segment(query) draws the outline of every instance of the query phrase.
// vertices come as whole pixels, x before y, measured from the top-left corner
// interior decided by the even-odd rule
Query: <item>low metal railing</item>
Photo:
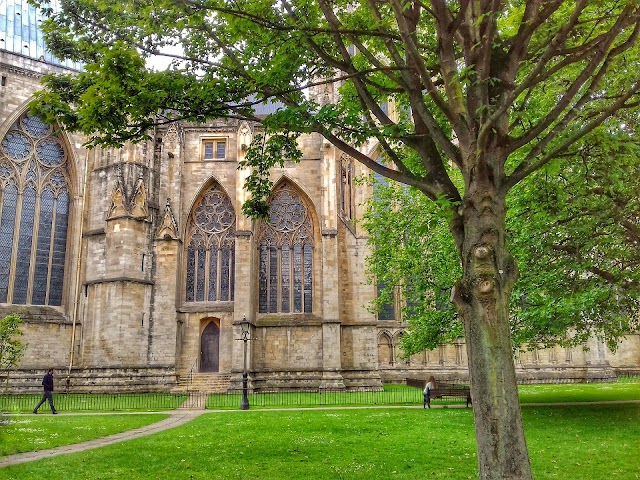
[[[157,411],[176,409],[188,399],[187,394],[155,393],[129,394],[104,394],[98,393],[76,394],[54,393],[54,402],[56,409],[62,412],[69,411]],[[36,394],[0,394],[0,412],[15,413],[26,413],[31,412],[43,396]],[[49,410],[48,401],[41,406],[42,413]]]
[[[94,393],[80,394],[54,393],[55,406],[60,412],[83,411],[160,411],[181,408],[191,408],[195,405],[201,405],[208,409],[230,409],[239,408],[242,395],[241,389],[224,393],[203,393],[175,394],[171,393],[109,394]],[[422,391],[415,388],[402,388],[382,391],[302,390],[248,393],[250,406],[264,408],[381,405],[417,405],[422,403]],[[39,401],[42,395],[29,394],[0,394],[0,411],[12,413],[30,413]],[[41,408],[43,412],[47,411],[49,404],[45,403]]]

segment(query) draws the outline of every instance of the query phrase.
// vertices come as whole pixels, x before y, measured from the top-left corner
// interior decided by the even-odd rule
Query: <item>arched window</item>
[[[234,301],[235,237],[235,213],[230,200],[218,185],[213,185],[199,201],[195,207],[190,217],[186,243],[187,247],[186,262],[186,302],[207,302]]]
[[[385,332],[381,332],[378,336],[378,363],[380,367],[386,367],[393,364],[393,346],[392,341],[390,335]]]
[[[312,270],[313,248],[313,230],[311,218],[307,207],[296,191],[287,184],[283,184],[273,195],[270,205],[269,220],[261,222],[259,233],[259,256],[260,260],[259,283],[259,313],[312,313]]]
[[[35,116],[24,114],[9,130],[0,143],[0,303],[44,305],[62,305],[65,258],[70,200],[66,168],[67,158],[63,144],[54,129]]]

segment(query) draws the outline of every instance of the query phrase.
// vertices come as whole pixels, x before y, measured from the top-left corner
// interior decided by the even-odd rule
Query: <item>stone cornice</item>
[[[123,161],[117,161],[106,165],[100,166],[93,168],[92,172],[99,172],[105,170],[107,171],[115,169],[119,167],[126,166],[134,166],[142,169],[144,175],[147,175],[149,170],[151,170],[152,167],[139,162]]]
[[[0,63],[0,70],[10,73],[22,76],[38,79],[43,78],[44,74],[20,67],[1,62]]]
[[[219,302],[215,303],[213,302],[209,303],[205,302],[200,303],[196,302],[192,304],[184,304],[180,307],[175,310],[179,313],[202,313],[213,314],[221,312],[229,312],[234,310],[234,302],[232,301],[230,302]]]
[[[84,286],[95,285],[95,284],[128,282],[133,283],[148,285],[154,285],[156,282],[149,280],[136,278],[124,276],[119,276],[121,277],[104,278],[92,280],[88,280],[83,283]]]

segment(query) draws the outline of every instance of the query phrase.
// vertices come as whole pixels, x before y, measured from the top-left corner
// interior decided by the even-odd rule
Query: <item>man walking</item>
[[[40,407],[47,399],[51,408],[52,414],[58,414],[54,406],[52,393],[54,389],[54,378],[53,374],[54,372],[53,368],[50,368],[43,378],[42,383],[44,388],[44,392],[43,396],[41,400],[33,411],[35,415]]]

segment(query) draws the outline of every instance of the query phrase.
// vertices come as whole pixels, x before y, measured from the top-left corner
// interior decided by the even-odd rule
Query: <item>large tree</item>
[[[510,307],[511,332],[514,348],[522,350],[559,345],[567,348],[583,346],[594,336],[615,351],[622,336],[638,331],[640,324],[638,313],[640,306],[640,139],[635,129],[624,123],[617,121],[601,127],[586,139],[567,150],[564,155],[525,179],[509,192],[506,224],[509,248],[518,265],[520,275],[512,293]],[[376,307],[381,308],[395,300],[402,310],[400,314],[409,326],[402,336],[403,353],[407,356],[459,338],[463,334],[461,322],[447,301],[452,286],[461,273],[455,246],[448,232],[448,206],[431,202],[416,189],[391,182],[375,181],[375,195],[369,199],[363,224],[368,232],[372,253],[368,259],[371,275],[379,281],[379,295]]]
[[[254,171],[247,184],[255,193],[244,211],[263,215],[269,165],[282,160],[281,152],[295,157],[295,133],[319,132],[330,142],[377,173],[416,188],[426,197],[449,206],[449,228],[462,270],[450,295],[464,327],[469,362],[481,478],[526,479],[531,475],[518,401],[509,325],[509,299],[519,272],[506,244],[507,193],[522,180],[535,173],[618,112],[635,108],[640,84],[636,79],[640,9],[636,1],[488,0],[433,1],[263,0],[63,0],[62,9],[45,28],[54,53],[86,63],[85,71],[77,75],[47,79],[50,92],[41,96],[41,113],[92,136],[95,144],[142,140],[153,123],[232,116],[261,120],[270,135],[249,151],[247,165]],[[144,61],[170,45],[182,48],[168,71],[149,72]],[[340,91],[334,102],[320,106],[304,94],[316,82],[327,82]],[[287,107],[263,120],[251,114],[251,103],[274,99]],[[359,147],[374,138],[379,144],[380,160],[364,155]],[[400,117],[391,118],[382,104],[393,101]],[[454,169],[462,177],[459,185],[451,179]]]

